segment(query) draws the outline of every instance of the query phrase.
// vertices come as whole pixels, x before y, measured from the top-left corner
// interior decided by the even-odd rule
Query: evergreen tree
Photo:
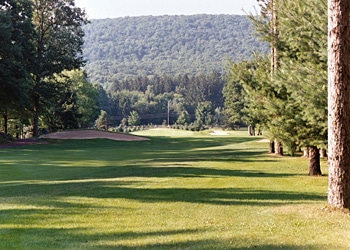
[[[271,65],[270,71],[262,61],[255,61],[255,70],[251,71],[254,77],[244,81],[247,78],[239,77],[244,83],[244,90],[262,103],[264,112],[264,125],[269,132],[271,138],[277,139],[287,146],[292,153],[298,148],[305,146],[315,149],[326,146],[327,122],[326,85],[327,79],[326,70],[327,66],[326,47],[326,7],[324,2],[320,0],[304,1],[299,0],[293,1],[279,1],[274,10],[273,5],[278,1],[261,1],[264,6],[261,17],[254,19],[258,31],[262,33],[263,38],[275,45],[278,52],[278,59],[271,58],[271,62],[278,60],[278,67]],[[310,160],[310,175],[320,175],[319,159],[316,153],[311,155],[317,158]],[[275,34],[271,25],[271,11],[278,11],[278,40],[274,42]],[[256,108],[254,99],[250,99],[249,110]]]

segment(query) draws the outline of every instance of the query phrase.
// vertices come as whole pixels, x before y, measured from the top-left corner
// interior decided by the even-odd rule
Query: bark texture
[[[350,50],[350,37],[349,26],[350,4],[349,0],[328,0],[328,93],[328,126],[329,130],[328,135],[328,155],[329,173],[328,196],[328,203],[332,206],[338,208],[350,208],[350,97],[350,58],[349,54]]]
[[[310,146],[309,149],[309,159],[310,163],[309,170],[309,175],[312,176],[321,176],[322,174],[320,164],[320,153],[319,149],[315,146]]]
[[[271,47],[271,63],[272,75],[274,74],[278,67],[278,53],[277,49],[278,35],[278,24],[277,5],[277,0],[270,0],[271,8],[271,34],[272,38]]]
[[[282,142],[278,141],[276,141],[275,146],[276,146],[275,151],[275,155],[282,156],[283,156],[283,147]]]

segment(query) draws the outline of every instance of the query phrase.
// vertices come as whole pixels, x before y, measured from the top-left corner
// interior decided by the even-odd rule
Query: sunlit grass
[[[267,144],[258,142],[261,138],[246,137],[246,132],[232,132],[227,136],[210,136],[207,132],[199,133],[170,130],[152,130],[137,133],[150,137],[151,141],[133,142],[118,142],[106,140],[70,141],[53,141],[49,144],[0,150],[0,249],[123,249],[134,248],[157,249],[272,249],[276,248],[291,249],[348,249],[350,245],[350,215],[324,210],[326,204],[327,177],[314,178],[307,176],[308,160],[301,158],[280,158],[266,154]],[[322,161],[322,171],[327,174],[326,162]]]

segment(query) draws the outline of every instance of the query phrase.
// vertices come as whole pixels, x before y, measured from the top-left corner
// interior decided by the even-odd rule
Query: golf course
[[[308,177],[308,159],[301,157],[278,157],[268,153],[268,144],[264,137],[249,137],[246,131],[229,131],[225,133],[213,133],[209,131],[196,132],[167,129],[154,129],[131,133],[149,140],[120,141],[102,138],[88,139],[41,139],[35,144],[0,149],[0,249],[290,249],[350,249],[350,218],[348,213],[333,210],[327,206],[327,159],[321,159],[322,177]]]

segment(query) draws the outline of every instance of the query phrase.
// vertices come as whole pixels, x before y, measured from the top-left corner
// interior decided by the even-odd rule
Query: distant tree
[[[132,112],[131,110],[130,116],[128,118],[128,124],[132,126],[136,126],[140,124],[140,117],[138,113],[138,112],[133,110]]]
[[[101,130],[108,130],[108,116],[106,111],[102,110],[101,109],[100,114],[97,120],[97,124],[96,124],[98,129]]]
[[[208,101],[206,102],[204,102],[198,103],[198,105],[196,109],[196,122],[200,125],[210,125],[212,124],[214,120],[212,103]]]
[[[191,122],[191,118],[189,114],[186,110],[185,110],[181,112],[176,122],[178,124],[182,125],[189,124]]]
[[[84,33],[82,27],[87,21],[84,11],[75,6],[74,0],[33,0],[33,23],[37,34],[34,40],[35,49],[36,53],[32,71],[32,75],[35,86],[33,90],[34,108],[34,127],[33,135],[37,137],[39,126],[39,118],[41,110],[43,106],[46,95],[55,90],[46,84],[47,80],[57,74],[61,73],[64,70],[68,70],[80,68],[83,64],[82,47],[84,42],[83,39]]]
[[[76,104],[78,113],[82,116],[78,120],[78,124],[80,128],[85,128],[93,125],[93,123],[96,119],[99,113],[99,104],[97,99],[98,95],[98,91],[97,87],[91,84],[87,79],[85,73],[81,70],[75,70],[66,72],[63,73],[68,76],[70,80],[72,90],[77,94],[77,100]]]
[[[244,89],[240,80],[237,76],[240,69],[237,67],[246,67],[241,64],[236,65],[232,63],[229,72],[229,79],[223,89],[223,95],[225,99],[225,105],[227,118],[225,122],[225,127],[229,127],[234,129],[235,127],[239,126],[239,124],[244,122],[245,118],[244,119],[245,95]]]

